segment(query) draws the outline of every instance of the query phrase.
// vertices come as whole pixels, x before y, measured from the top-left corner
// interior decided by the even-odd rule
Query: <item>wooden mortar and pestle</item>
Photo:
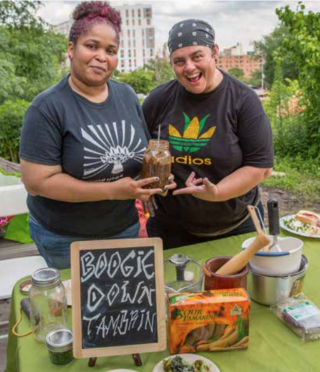
[[[250,213],[257,231],[257,236],[247,248],[231,258],[227,257],[214,257],[206,262],[204,266],[205,278],[205,289],[223,289],[239,287],[245,287],[248,269],[247,265],[251,258],[260,250],[265,247],[268,247],[270,240],[263,232],[261,228],[253,206],[248,206],[249,213]]]

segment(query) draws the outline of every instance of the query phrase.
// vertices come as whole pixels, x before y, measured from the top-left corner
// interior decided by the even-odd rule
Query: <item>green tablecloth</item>
[[[225,352],[203,352],[202,355],[212,360],[220,368],[221,372],[246,372],[251,371],[258,372],[313,372],[320,371],[320,341],[303,342],[265,306],[260,305],[252,301],[250,320],[250,346],[248,350],[244,350]],[[88,371],[87,359],[72,361],[69,365],[59,366],[52,365],[48,357],[45,345],[36,341],[32,335],[17,339],[9,330],[7,372],[34,372],[73,371],[77,372]],[[169,257],[174,253],[182,253],[192,256],[203,264],[209,257],[225,255],[234,255],[240,251],[241,243],[255,234],[247,234],[229,238],[176,249],[164,252],[165,258]],[[303,238],[304,242],[303,252],[309,259],[310,265],[304,283],[303,292],[320,308],[319,274],[320,270],[320,239]],[[152,372],[155,365],[169,354],[168,350],[163,352],[141,354],[143,366],[139,367],[134,366],[131,355],[105,358],[98,358],[96,365],[93,370],[97,372],[108,371],[121,368],[147,372]],[[10,331],[18,316],[20,305],[20,301],[23,297],[19,290],[19,281],[13,290],[10,320]],[[22,321],[18,329],[20,333],[28,331],[31,327],[24,313]],[[68,269],[62,272],[62,279],[69,279],[70,273]]]

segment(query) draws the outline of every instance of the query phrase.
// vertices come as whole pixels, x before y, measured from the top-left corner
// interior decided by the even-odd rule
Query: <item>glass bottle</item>
[[[32,285],[29,294],[31,307],[30,314],[30,320],[33,331],[34,330],[36,339],[45,343],[46,335],[54,329],[65,327],[67,326],[67,303],[65,289],[61,282],[59,270],[52,268],[43,268],[34,272],[32,276]]]
[[[144,155],[142,167],[141,178],[159,177],[159,182],[153,183],[146,186],[146,188],[160,188],[164,191],[164,186],[168,184],[168,178],[171,173],[171,155],[169,149],[169,142],[165,140],[159,140],[153,139],[149,141],[149,146]]]

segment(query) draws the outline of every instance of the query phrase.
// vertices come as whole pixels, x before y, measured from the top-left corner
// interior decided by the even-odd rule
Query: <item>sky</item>
[[[128,0],[126,1],[114,0],[109,1],[111,5],[136,4],[151,4],[153,11],[153,23],[156,33],[156,49],[162,48],[163,43],[167,41],[168,32],[174,24],[185,19],[193,18],[202,19],[210,23],[216,31],[216,42],[220,46],[220,50],[234,46],[238,42],[242,43],[245,52],[249,51],[253,49],[253,41],[259,40],[265,35],[269,34],[278,25],[278,19],[275,13],[275,9],[288,5],[293,9],[296,9],[298,2],[294,1],[228,1],[174,0],[151,0],[147,1],[141,0]],[[37,13],[48,22],[52,24],[56,24],[68,20],[73,9],[78,2],[76,1],[46,1],[42,0],[44,7]],[[318,1],[305,1],[306,9],[315,12],[320,12],[320,0]]]

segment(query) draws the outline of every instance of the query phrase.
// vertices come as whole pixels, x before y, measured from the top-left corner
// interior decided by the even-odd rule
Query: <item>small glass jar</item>
[[[45,342],[47,334],[53,329],[62,328],[67,326],[67,303],[65,289],[61,282],[59,270],[52,268],[43,268],[34,272],[32,276],[32,285],[29,294],[31,307],[30,312],[30,320],[32,328],[38,341]]]
[[[57,365],[63,365],[68,363],[73,360],[73,344],[72,331],[66,328],[57,329],[52,331],[47,334],[46,339],[46,344],[51,362]]]
[[[171,155],[169,149],[169,142],[165,140],[156,140],[154,139],[149,141],[149,146],[144,155],[142,167],[141,178],[159,177],[159,182],[153,183],[146,186],[146,188],[160,188],[165,192],[164,188],[168,183],[168,178],[171,173]]]

